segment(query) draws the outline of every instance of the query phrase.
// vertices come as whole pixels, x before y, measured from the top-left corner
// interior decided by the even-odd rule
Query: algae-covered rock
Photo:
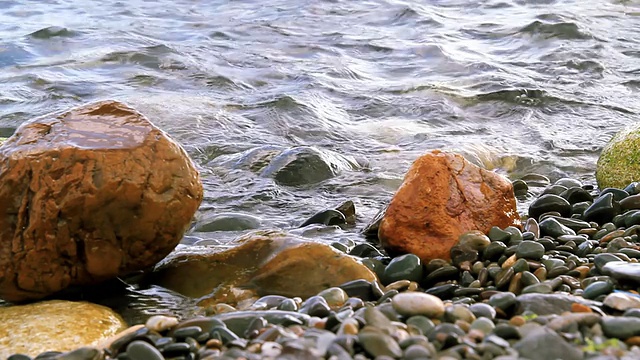
[[[640,179],[640,124],[631,124],[618,132],[609,142],[602,151],[598,160],[596,170],[596,178],[598,185],[601,189],[608,188],[623,188],[632,182]]]

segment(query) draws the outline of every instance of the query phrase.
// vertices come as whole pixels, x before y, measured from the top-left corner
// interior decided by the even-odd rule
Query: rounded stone
[[[586,299],[595,299],[601,295],[609,294],[615,288],[611,282],[603,281],[597,281],[588,285],[584,290],[582,296]]]
[[[496,310],[491,306],[485,303],[476,303],[469,306],[469,310],[474,314],[476,318],[484,317],[489,319],[492,320],[496,317]]]
[[[418,292],[404,292],[393,297],[392,302],[393,308],[401,315],[409,317],[409,316],[422,315],[431,318],[436,318],[442,316],[445,310],[444,304],[440,298],[429,294]]]
[[[405,322],[407,326],[411,325],[415,327],[420,330],[423,335],[431,331],[435,326],[434,322],[426,316],[418,315],[409,317]]]
[[[203,197],[203,189],[195,166],[184,150],[140,113],[118,101],[104,101],[24,122],[0,148],[0,202],[3,206],[0,215],[0,283],[0,297],[11,302],[42,298],[73,285],[89,285],[151,267],[170,253],[180,241]]]
[[[491,242],[490,238],[482,232],[475,230],[463,233],[459,238],[457,245],[469,249],[479,251],[483,251]]]
[[[145,326],[150,330],[158,332],[162,332],[170,329],[178,324],[178,320],[176,317],[172,317],[161,315],[156,315],[151,317],[146,321]]]
[[[545,194],[533,201],[529,207],[528,211],[531,218],[537,219],[543,214],[549,212],[557,212],[561,214],[561,216],[569,216],[571,212],[571,206],[568,201],[561,197],[557,195],[549,194]]]
[[[543,245],[537,242],[533,241],[522,241],[517,247],[516,252],[516,256],[519,258],[529,259],[533,260],[537,260],[541,259],[545,252],[545,249]]]
[[[334,309],[342,306],[346,301],[349,297],[347,293],[342,289],[338,287],[333,287],[324,290],[319,293],[318,292],[318,296],[323,297],[326,301],[330,308]]]
[[[618,132],[608,143],[601,152],[596,165],[596,179],[599,188],[604,189],[609,187],[622,189],[640,177],[640,124],[636,123],[632,123]]]
[[[369,354],[374,357],[378,357],[387,356],[393,358],[400,358],[402,355],[402,350],[396,341],[390,336],[384,333],[380,330],[366,325],[357,335],[360,344],[365,350]]]
[[[193,231],[200,232],[232,231],[238,231],[252,229],[258,229],[261,225],[261,219],[253,215],[238,213],[217,213],[197,221]]]
[[[493,295],[489,298],[489,305],[493,306],[500,309],[505,312],[509,310],[513,306],[517,303],[517,299],[515,294],[508,292],[502,293],[497,293]]]
[[[128,345],[126,350],[127,358],[133,360],[164,360],[164,356],[152,345],[145,341],[135,340]]]
[[[381,280],[386,285],[399,280],[420,281],[422,280],[423,272],[422,260],[417,256],[413,254],[405,254],[392,259],[385,269]]]
[[[488,318],[483,317],[481,318],[477,318],[471,325],[471,329],[479,330],[481,331],[486,335],[490,334],[493,330],[495,328],[495,324],[492,320]]]
[[[453,323],[459,320],[464,321],[468,323],[471,323],[476,320],[476,316],[470,311],[468,307],[463,305],[457,304],[452,305],[454,306],[448,306],[445,310],[445,319]]]
[[[602,329],[605,335],[612,338],[616,338],[625,340],[630,337],[640,335],[640,318],[630,317],[620,317],[608,316],[602,318]]]

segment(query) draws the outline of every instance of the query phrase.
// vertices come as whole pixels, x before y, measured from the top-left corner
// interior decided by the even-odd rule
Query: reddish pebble
[[[573,303],[571,306],[571,312],[578,313],[590,313],[594,311],[589,307],[585,305],[578,303]]]

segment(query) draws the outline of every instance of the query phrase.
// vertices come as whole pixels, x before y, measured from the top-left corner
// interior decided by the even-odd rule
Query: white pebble
[[[623,293],[612,293],[607,295],[603,302],[607,306],[620,311],[624,311],[631,308],[640,308],[640,298],[632,295],[628,295]]]
[[[282,346],[279,344],[275,342],[267,341],[262,344],[261,351],[261,355],[262,355],[266,357],[276,357],[280,355],[281,354]]]
[[[158,332],[162,332],[171,328],[178,324],[178,318],[161,315],[156,315],[151,317],[146,321],[145,326],[150,330]]]
[[[404,292],[394,296],[392,299],[392,306],[400,315],[407,316],[422,315],[431,318],[436,318],[444,314],[444,304],[440,298],[429,294],[418,292]]]

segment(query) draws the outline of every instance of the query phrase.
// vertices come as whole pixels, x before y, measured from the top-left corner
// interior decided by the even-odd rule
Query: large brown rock
[[[188,156],[181,147],[134,109],[118,102],[106,101],[85,106],[62,113],[48,115],[23,124],[0,148],[0,298],[11,301],[41,298],[71,286],[91,284],[133,271],[150,267],[167,255],[178,243],[200,203],[203,195],[198,173]]]
[[[516,203],[511,183],[499,174],[485,170],[466,161],[462,156],[452,153],[433,151],[417,159],[406,174],[403,183],[392,199],[380,224],[378,236],[384,248],[392,254],[411,253],[418,255],[425,262],[436,258],[449,259],[451,249],[457,242],[460,235],[470,230],[479,230],[485,233],[493,226],[506,227],[510,225],[520,226],[520,220],[516,208]]]
[[[313,242],[287,234],[276,232],[255,232],[233,241],[230,247],[219,248],[195,246],[178,249],[159,264],[155,273],[153,282],[192,298],[200,298],[200,305],[204,306],[222,302],[233,305],[249,296],[276,295],[307,298],[325,289],[358,279],[377,281],[374,273],[356,259],[337,250],[326,244]],[[247,293],[233,292],[237,288],[247,289]]]

